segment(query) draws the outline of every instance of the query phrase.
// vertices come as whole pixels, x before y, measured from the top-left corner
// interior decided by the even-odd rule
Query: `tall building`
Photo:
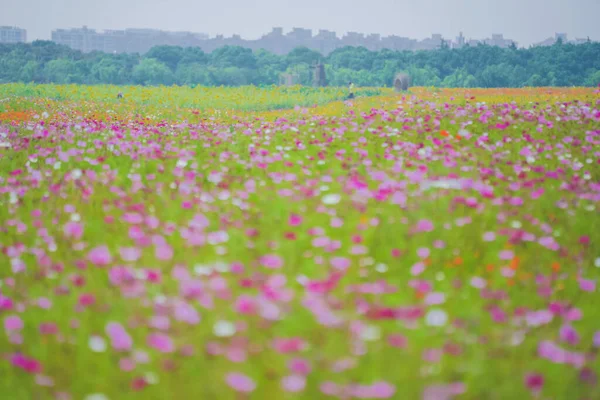
[[[378,34],[366,34],[355,32],[348,32],[341,38],[334,32],[320,29],[315,36],[310,29],[296,27],[286,34],[282,27],[276,27],[270,32],[255,40],[247,40],[238,35],[226,37],[220,34],[210,39],[207,34],[187,32],[168,32],[151,29],[131,29],[98,31],[85,27],[74,29],[59,29],[52,32],[52,40],[83,52],[98,51],[110,53],[144,53],[153,47],[159,45],[174,45],[184,47],[198,47],[208,52],[227,45],[245,47],[254,50],[263,49],[280,55],[287,54],[296,47],[303,46],[327,55],[337,49],[347,46],[357,47],[361,46],[373,51],[388,49],[397,51],[434,50],[441,47],[444,42],[451,48],[458,48],[483,44],[501,47],[509,47],[517,44],[513,40],[505,38],[502,34],[492,34],[490,38],[480,40],[466,39],[462,32],[454,40],[445,40],[441,34],[432,34],[431,37],[420,40],[392,35],[383,37]],[[559,33],[537,45],[552,45],[559,39],[566,43],[567,39],[566,34]],[[584,43],[586,39],[577,39],[568,43]]]
[[[509,39],[505,39],[502,34],[492,34],[492,35],[491,39],[486,39],[485,38],[484,43],[491,46],[495,46],[505,48],[509,47],[515,42]]]
[[[26,30],[16,27],[4,26],[0,26],[0,43],[24,43],[27,39],[26,34]]]
[[[83,52],[99,51],[109,53],[145,53],[153,47],[159,45],[171,45],[185,47],[201,47],[201,44],[208,39],[208,35],[202,33],[182,32],[169,32],[152,29],[107,30],[103,32],[99,32],[85,26],[81,28],[69,29],[59,29],[51,32],[52,41]]]

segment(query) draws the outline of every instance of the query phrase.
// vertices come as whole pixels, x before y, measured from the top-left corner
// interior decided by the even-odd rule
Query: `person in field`
[[[349,93],[348,97],[349,99],[353,99],[354,97],[354,86],[353,82],[350,81],[348,86],[349,88]]]

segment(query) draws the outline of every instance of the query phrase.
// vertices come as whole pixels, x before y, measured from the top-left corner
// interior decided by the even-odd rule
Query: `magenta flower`
[[[66,237],[75,239],[77,240],[81,238],[83,234],[83,226],[81,223],[75,222],[69,221],[71,222],[66,223],[63,229],[64,233]]]
[[[115,350],[120,351],[127,351],[131,349],[133,343],[131,337],[125,330],[122,325],[116,322],[109,322],[106,327],[106,332],[109,337],[112,346]]]
[[[162,261],[166,261],[170,260],[173,256],[173,249],[169,245],[165,243],[166,244],[161,244],[156,247],[155,251],[155,255],[157,259]]]
[[[137,248],[133,247],[123,247],[119,249],[120,255],[123,261],[129,262],[133,262],[138,260],[141,256],[141,250]]]
[[[525,377],[525,384],[531,391],[535,392],[539,392],[542,388],[544,383],[544,379],[542,375],[535,373],[530,373],[532,374],[527,374]]]
[[[561,340],[571,345],[575,345],[579,343],[579,336],[576,330],[570,325],[566,324],[561,327],[559,332]]]
[[[19,316],[11,315],[13,316],[8,316],[4,318],[4,325],[5,329],[7,332],[14,331],[19,331],[24,328],[24,324],[22,320]]]
[[[287,392],[295,393],[304,390],[306,383],[306,379],[303,375],[299,375],[295,374],[296,375],[290,375],[282,378],[281,385],[283,389]]]
[[[22,369],[29,373],[38,373],[42,371],[42,367],[39,361],[32,358],[27,357],[21,354],[17,353],[17,354],[12,355],[10,359],[12,364],[17,367]]]
[[[100,246],[91,250],[88,254],[88,260],[93,264],[97,266],[104,266],[108,265],[112,262],[112,258],[107,246]]]
[[[149,346],[163,353],[171,353],[176,349],[172,340],[168,335],[161,333],[153,333],[148,336],[147,342]]]
[[[270,255],[265,255],[260,258],[260,261],[261,265],[267,268],[272,269],[278,269],[282,267],[283,265],[283,261],[281,257],[277,255],[273,254],[268,254]]]
[[[579,285],[581,290],[587,292],[594,292],[596,289],[596,285],[595,281],[590,280],[581,278],[579,280]]]
[[[302,217],[299,215],[295,214],[291,214],[288,222],[290,226],[299,226],[302,222]]]
[[[226,379],[226,383],[233,389],[238,392],[245,393],[250,393],[256,389],[256,385],[254,381],[249,377],[241,373],[234,372],[227,374]]]

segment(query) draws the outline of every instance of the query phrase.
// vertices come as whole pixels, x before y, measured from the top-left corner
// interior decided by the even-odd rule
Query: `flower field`
[[[405,95],[365,88],[353,102],[344,102],[344,89],[258,88],[127,88],[123,101],[116,100],[117,87],[0,85],[0,398],[9,400],[300,399],[515,399],[590,400],[600,398],[600,281],[600,90],[579,88],[489,89],[415,89]]]

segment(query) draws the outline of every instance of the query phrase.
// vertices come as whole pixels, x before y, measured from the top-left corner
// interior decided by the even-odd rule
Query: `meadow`
[[[301,399],[547,399],[590,400],[599,398],[600,301],[600,88],[464,89],[413,88],[409,93],[395,93],[388,89],[360,89],[355,100],[345,101],[345,89],[271,88],[165,88],[0,84],[0,396],[6,400]]]

